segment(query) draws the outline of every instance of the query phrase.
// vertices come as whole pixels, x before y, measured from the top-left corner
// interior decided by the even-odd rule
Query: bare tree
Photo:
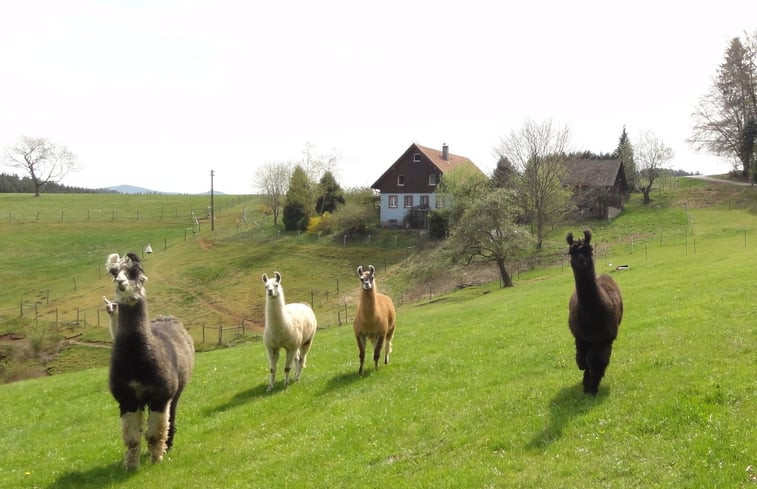
[[[665,164],[671,160],[674,154],[672,149],[663,142],[657,135],[650,131],[646,131],[640,136],[639,140],[635,146],[638,172],[638,184],[643,196],[643,203],[646,204],[650,202],[650,193],[655,180],[660,176]]]
[[[508,137],[501,139],[500,145],[496,150],[500,158],[509,160],[519,172],[517,179],[521,203],[525,217],[530,221],[536,240],[536,249],[541,249],[544,238],[553,225],[561,220],[571,208],[570,191],[564,187],[562,181],[565,171],[564,160],[569,140],[569,131],[567,127],[555,128],[550,120],[538,124],[531,120],[527,120],[519,131],[512,131]]]
[[[705,150],[732,160],[736,169],[741,164],[744,179],[749,177],[751,168],[755,165],[755,146],[757,139],[757,32],[751,37],[745,36],[744,40],[737,38],[732,39],[726,52],[723,63],[719,66],[712,86],[696,107],[692,115],[693,121],[692,133],[689,142],[696,150]]]
[[[67,147],[53,143],[46,139],[23,136],[13,145],[6,148],[5,160],[8,166],[21,170],[30,176],[34,187],[34,196],[38,197],[43,186],[48,183],[57,183],[71,171],[77,168],[77,157]]]
[[[266,163],[256,171],[255,178],[256,187],[262,192],[273,215],[274,222],[274,226],[278,225],[278,218],[285,201],[286,193],[287,193],[292,170],[292,166],[289,162],[275,161]]]

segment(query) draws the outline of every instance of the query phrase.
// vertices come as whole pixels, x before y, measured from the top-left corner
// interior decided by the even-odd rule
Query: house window
[[[437,198],[435,200],[435,207],[438,208],[443,208],[444,206],[444,199],[442,198],[437,194]]]
[[[397,208],[398,206],[398,196],[396,195],[389,195],[388,198],[388,207],[391,208]]]
[[[413,158],[413,162],[419,162],[421,161],[420,154],[421,153],[414,153]]]
[[[435,186],[437,182],[436,181],[436,174],[432,174],[434,173],[428,175],[428,185],[431,186]]]
[[[424,209],[428,209],[429,207],[429,195],[421,195],[420,198],[420,208]]]
[[[413,206],[413,195],[405,195],[404,198],[404,207],[407,208],[412,208]]]
[[[398,174],[397,185],[400,186],[404,186],[405,184],[405,176],[401,174],[399,176]]]

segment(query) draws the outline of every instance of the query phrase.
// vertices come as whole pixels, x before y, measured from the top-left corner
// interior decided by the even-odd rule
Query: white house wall
[[[429,196],[429,207],[432,211],[437,208],[437,197],[435,193],[401,193],[383,194],[380,195],[380,220],[382,226],[402,226],[405,217],[411,209],[404,206],[404,200],[406,195],[413,195],[413,202],[412,206],[416,207],[420,205],[421,196]],[[395,208],[389,208],[389,198],[391,194],[397,196],[398,206]]]

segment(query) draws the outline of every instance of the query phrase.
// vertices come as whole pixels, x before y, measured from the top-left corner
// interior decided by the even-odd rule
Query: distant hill
[[[167,192],[154,190],[142,187],[125,184],[101,189],[107,192],[115,192],[123,194],[152,194],[175,195],[182,194],[179,192]],[[214,195],[224,195],[222,192],[214,191]],[[196,195],[210,195],[209,191]]]
[[[106,188],[103,190],[109,191],[113,191],[118,193],[127,194],[165,194],[168,192],[162,192],[149,189],[142,187],[123,184],[125,185],[120,185]]]

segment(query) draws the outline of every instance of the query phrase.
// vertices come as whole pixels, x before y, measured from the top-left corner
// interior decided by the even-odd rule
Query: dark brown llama
[[[596,396],[601,380],[610,361],[612,343],[616,339],[623,312],[623,304],[620,289],[614,280],[607,274],[596,276],[593,259],[593,249],[590,243],[592,235],[590,230],[584,230],[584,239],[574,240],[572,233],[568,233],[566,239],[568,244],[575,281],[575,289],[569,301],[569,327],[575,339],[576,351],[576,362],[579,369],[584,371],[583,378],[583,391]]]

